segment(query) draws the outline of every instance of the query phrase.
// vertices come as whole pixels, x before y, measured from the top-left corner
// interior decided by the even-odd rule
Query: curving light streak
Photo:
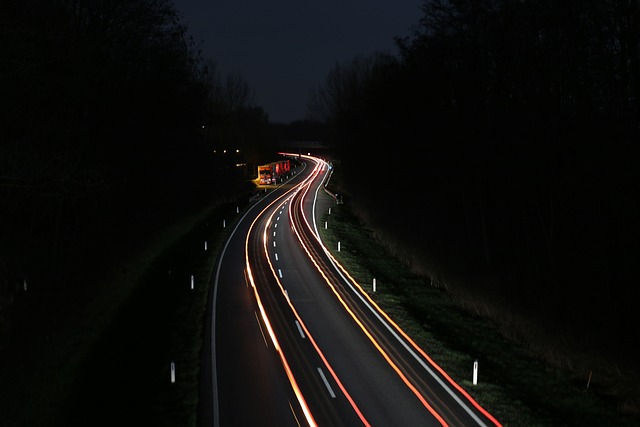
[[[320,358],[356,414],[365,426],[370,426],[370,424],[355,402],[351,395],[350,395],[334,370],[331,366],[302,319],[288,297],[280,279],[276,272],[274,267],[268,254],[267,235],[267,229],[265,226],[264,239],[264,249],[268,263],[274,277],[292,312],[296,318],[300,326],[304,332]],[[293,230],[295,227],[291,226]]]
[[[287,360],[279,344],[278,340],[269,320],[268,316],[265,310],[260,297],[254,280],[249,261],[249,237],[254,226],[263,213],[279,200],[292,191],[290,190],[271,203],[254,219],[249,228],[245,242],[245,262],[249,281],[253,289],[260,314],[264,322],[271,340],[279,356],[284,369],[309,426],[317,427],[317,424],[300,389]]]
[[[303,201],[300,205],[300,208],[304,222],[333,264],[348,278],[352,285],[356,287],[358,296],[367,300],[371,307],[375,308],[374,314],[380,318],[381,315],[388,323],[382,322],[385,326],[389,325],[409,343],[411,347],[433,366],[447,382],[466,398],[469,403],[473,406],[496,426],[502,426],[500,422],[477,402],[458,384],[421,348],[404,332],[400,326],[396,323],[382,310],[362,287],[334,257],[326,247],[319,237],[319,233],[312,228],[303,210],[304,202],[304,198],[308,195],[309,184],[302,196]],[[297,230],[294,230],[301,244],[318,270],[325,279],[342,304],[351,313],[340,296],[313,259],[303,242]],[[484,425],[472,412],[467,409],[466,405],[461,405],[479,424]],[[368,337],[370,336],[365,327],[352,315],[357,324],[358,323]],[[316,162],[325,163],[323,160],[309,156],[304,157]],[[430,371],[429,367],[425,363],[416,356],[416,360],[421,363],[424,368]],[[445,388],[459,403],[463,403],[446,386]],[[436,375],[431,375],[444,386],[444,385]],[[409,386],[412,391],[417,392],[413,386]],[[400,340],[399,341],[406,347],[405,343]],[[378,349],[378,344],[374,344]],[[356,290],[352,287],[355,293]]]
[[[364,325],[340,295],[322,269],[318,264],[306,245],[305,245],[299,232],[295,229],[295,234],[311,262],[312,262],[340,303],[369,340],[409,389],[410,389],[423,405],[442,426],[449,426],[446,422],[427,401],[426,399],[404,374],[401,370]],[[288,214],[292,216],[291,209]]]
[[[246,273],[254,293],[261,317],[266,327],[269,336],[279,356],[293,390],[304,414],[308,424],[315,427],[317,425],[294,375],[286,358],[281,348],[258,292],[249,262],[249,237],[259,218],[277,202],[288,196],[284,203],[296,194],[301,188],[308,187],[313,180],[320,172],[316,164],[314,170],[304,181],[286,192],[267,205],[255,218],[249,228],[245,242],[245,255]],[[325,365],[365,426],[370,427],[370,424],[366,420],[342,384],[313,339],[296,311],[288,298],[286,300],[293,311],[296,317],[312,343],[319,356],[324,361]],[[271,223],[275,210],[267,219],[263,235],[263,245],[266,253],[267,239],[267,229]],[[266,258],[270,266],[272,273],[282,292],[284,292],[284,288],[281,283],[278,276],[275,271],[268,255]]]
[[[461,394],[465,397],[468,402],[473,406],[496,426],[501,427],[502,425],[494,416],[485,409],[463,388],[450,377],[443,368],[442,368],[408,335],[379,307],[347,271],[338,262],[333,256],[329,254],[330,258],[359,290],[362,296],[376,309],[377,313],[383,317],[395,330],[417,352],[452,386]],[[428,366],[423,363],[417,358],[421,363],[425,369],[430,370]],[[455,400],[459,400],[456,395],[449,392]],[[484,425],[481,420],[476,419],[480,425]],[[471,416],[475,418],[473,413],[468,412]],[[433,376],[439,381],[439,377]]]

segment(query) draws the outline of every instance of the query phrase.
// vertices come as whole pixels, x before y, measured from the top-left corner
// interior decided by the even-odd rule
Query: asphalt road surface
[[[366,293],[331,256],[319,237],[316,221],[336,202],[323,188],[330,175],[330,167],[320,159],[305,157],[291,178],[267,193],[246,212],[221,253],[213,284],[207,353],[202,365],[207,381],[203,382],[200,422],[203,426],[405,426],[490,426],[501,425],[454,382],[379,309]]]

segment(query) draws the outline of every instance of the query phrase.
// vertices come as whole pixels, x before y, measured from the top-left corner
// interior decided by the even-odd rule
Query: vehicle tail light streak
[[[320,171],[316,163],[316,167],[313,172],[308,178],[273,201],[259,214],[250,226],[245,243],[245,255],[246,273],[252,288],[261,317],[266,327],[269,336],[278,354],[292,388],[309,426],[318,426],[310,410],[305,398],[291,369],[288,361],[279,343],[257,289],[250,265],[249,258],[249,237],[253,228],[260,217],[272,206],[287,196],[291,197],[292,192],[294,194],[301,188],[308,185]],[[331,367],[328,363],[311,337],[295,309],[294,314],[305,331],[328,370],[334,378],[360,418],[365,426],[369,425],[344,388]],[[272,272],[282,292],[286,294],[282,285],[278,277],[268,256],[266,256]],[[266,253],[266,246],[267,238],[266,231],[271,223],[273,214],[267,220],[263,238]],[[293,311],[293,307],[288,298],[286,299]]]
[[[305,225],[331,261],[349,280],[361,297],[367,300],[371,307],[374,307],[377,313],[384,318],[387,323],[418,353],[454,388],[474,407],[496,426],[501,426],[500,422],[487,411],[478,403],[458,384],[409,337],[375,302],[363,288],[333,256],[309,223],[307,218],[303,211],[304,201],[308,194],[309,184],[302,195],[302,200],[299,205],[302,217]],[[354,320],[371,340],[375,340],[351,311],[314,259],[304,242],[297,229],[293,229],[300,243],[307,254],[327,283]],[[421,394],[419,398],[432,413],[434,413],[432,409]],[[320,159],[306,156],[311,160],[324,164],[326,163]],[[414,393],[418,391],[407,382],[403,375],[403,379]],[[384,353],[377,343],[374,342],[375,347],[380,351]],[[388,355],[382,354],[388,361]],[[437,417],[443,424],[445,423],[441,418]],[[292,215],[291,209],[289,210],[290,218]],[[397,368],[394,364],[392,367]]]
[[[320,348],[307,328],[304,322],[288,297],[286,291],[279,278],[268,254],[268,234],[267,230],[272,217],[270,217],[265,228],[263,236],[263,248],[265,252],[266,258],[274,278],[276,281],[280,290],[285,297],[286,301],[297,320],[300,326],[306,335],[318,355],[355,412],[365,426],[370,426],[370,424],[365,417],[351,396],[348,392],[332,367],[324,355]]]
[[[443,378],[460,393],[466,398],[466,400],[480,412],[496,426],[501,426],[500,422],[469,395],[467,391],[458,384],[414,341],[376,304],[366,292],[348,272],[339,263],[328,251],[325,246],[325,250],[332,261],[352,283],[376,310],[411,346],[416,351],[435,368]]]
[[[445,421],[428,402],[427,400],[404,374],[400,368],[395,364],[390,356],[382,347],[366,327],[343,299],[333,285],[321,267],[320,267],[304,242],[298,231],[294,230],[295,235],[298,237],[299,242],[309,258],[346,311],[367,337],[389,365],[401,379],[404,383],[416,396],[427,410],[444,426],[448,425]],[[289,216],[293,215],[290,209]],[[293,222],[293,217],[290,221]],[[305,222],[308,224],[305,217]],[[302,203],[300,205],[302,210]]]
[[[292,192],[293,189],[288,191],[276,199],[266,207],[263,210],[254,220],[249,229],[245,243],[245,260],[247,276],[251,285],[259,309],[260,315],[267,329],[270,338],[280,358],[283,367],[307,422],[309,426],[316,427],[317,424],[301,391],[291,369],[288,361],[281,348],[277,338],[258,292],[251,269],[249,259],[249,237],[253,228],[260,217],[274,204]],[[270,217],[267,225],[272,221]]]
[[[279,356],[288,378],[298,401],[301,407],[309,426],[317,426],[317,425],[310,411],[305,399],[291,370],[288,362],[284,354],[281,349],[276,336],[271,326],[270,322],[260,298],[250,269],[247,262],[247,273],[252,287],[254,291],[254,295],[259,308],[260,314],[265,324],[272,342]]]

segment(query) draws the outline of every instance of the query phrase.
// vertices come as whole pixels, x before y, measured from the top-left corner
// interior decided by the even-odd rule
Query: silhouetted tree
[[[638,153],[638,93],[640,32],[638,2],[623,0],[595,1],[427,0],[411,37],[397,40],[398,58],[356,60],[331,69],[323,86],[310,92],[310,111],[330,126],[343,156],[351,194],[370,219],[400,238],[412,253],[429,257],[433,275],[446,271],[463,278],[459,285],[494,297],[524,311],[538,313],[541,320],[581,329],[585,321],[609,345],[622,347],[615,335],[636,316],[628,302],[637,298],[628,253],[640,231],[631,214],[640,205],[638,168],[632,164]],[[399,224],[388,210],[379,208],[379,193],[401,200],[407,219]],[[606,283],[611,292],[603,299],[599,283]],[[600,309],[616,315],[591,316]]]
[[[94,263],[105,263],[108,253],[116,257],[118,235],[136,236],[137,242],[161,224],[206,204],[222,193],[211,148],[202,137],[202,126],[211,104],[201,59],[194,43],[170,0],[79,0],[23,2],[8,0],[0,17],[0,113],[0,259],[17,277],[34,275],[50,286],[73,286],[73,277]],[[230,109],[239,111],[250,107],[251,91],[245,81],[235,73],[222,83],[221,101]],[[90,246],[98,246],[102,256],[86,249]]]

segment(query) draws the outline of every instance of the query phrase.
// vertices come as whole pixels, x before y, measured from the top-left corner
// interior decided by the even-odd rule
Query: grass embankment
[[[125,252],[135,254],[88,278],[84,287],[41,296],[33,283],[18,304],[11,340],[2,341],[10,346],[3,349],[5,364],[0,372],[1,385],[0,426],[99,426],[113,425],[196,426],[203,331],[211,278],[219,250],[247,203],[244,196],[241,202],[211,206],[187,217],[156,234],[152,240],[138,243],[141,249]],[[176,382],[170,383],[170,362],[176,365]],[[191,290],[191,275],[195,277]]]
[[[334,255],[385,312],[405,330],[427,354],[505,426],[624,426],[639,425],[638,419],[624,419],[615,409],[615,405],[604,400],[587,388],[587,378],[577,379],[568,371],[550,366],[532,355],[526,347],[505,338],[497,324],[489,319],[465,310],[445,288],[431,286],[430,278],[413,274],[409,267],[391,254],[368,227],[352,212],[347,200],[346,204],[334,206],[331,213],[325,213],[322,221],[328,221],[329,227],[320,229],[322,237]],[[474,360],[478,360],[478,384],[473,386],[472,377]],[[341,252],[336,251],[337,241],[341,241]],[[376,293],[373,292],[373,278],[376,278]],[[337,187],[334,192],[344,193]]]
[[[150,247],[148,259],[136,265],[128,280],[135,281],[134,289],[117,313],[106,332],[83,366],[63,424],[86,425],[114,425],[121,424],[167,426],[197,426],[199,384],[205,318],[211,281],[218,254],[244,206],[233,203],[218,206],[184,222],[173,229],[155,246]],[[175,365],[175,382],[171,382],[171,362]],[[193,290],[190,282],[193,275]]]

